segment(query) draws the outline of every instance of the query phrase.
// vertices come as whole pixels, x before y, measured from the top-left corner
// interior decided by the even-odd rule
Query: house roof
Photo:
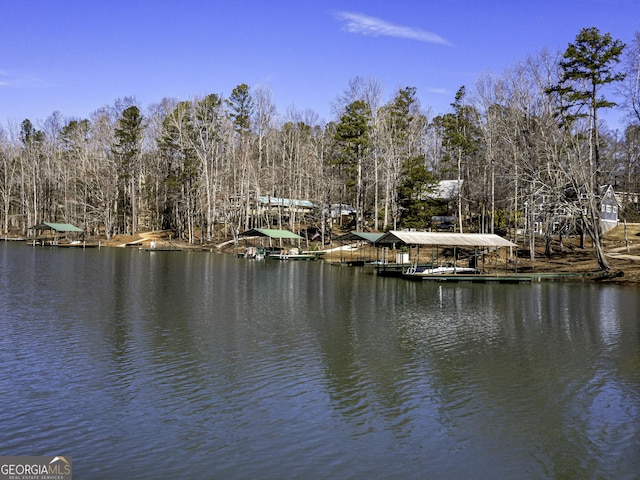
[[[370,243],[374,243],[377,240],[384,235],[384,233],[374,232],[360,232],[352,231],[354,232],[349,232],[340,236],[335,239],[340,242],[347,241],[364,240]]]
[[[482,247],[517,247],[517,245],[497,235],[493,234],[463,233],[429,232],[397,231],[392,231],[387,232],[374,242],[375,245],[388,245],[397,243],[411,245],[457,246]]]
[[[459,185],[461,186],[464,180],[441,180],[434,187],[432,192],[427,195],[431,198],[448,199],[452,199],[457,197],[458,193]]]
[[[83,230],[71,224],[63,223],[58,223],[44,222],[36,225],[30,228],[32,229],[39,230],[53,230],[57,232],[83,232]]]
[[[315,208],[315,204],[313,202],[306,200],[284,198],[265,196],[258,196],[257,198],[260,203],[270,205],[276,205],[286,207],[294,207]]]
[[[335,203],[337,204],[325,205],[323,211],[328,214],[332,217],[345,216],[353,215],[357,213],[355,208],[347,204],[341,203]]]
[[[272,229],[255,228],[246,231],[239,234],[239,236],[258,236],[274,238],[281,239],[302,239],[302,237],[288,230]]]

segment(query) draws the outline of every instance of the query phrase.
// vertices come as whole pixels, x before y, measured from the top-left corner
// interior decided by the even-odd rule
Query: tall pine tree
[[[121,231],[128,231],[133,234],[137,231],[137,225],[136,205],[137,199],[136,181],[139,168],[138,161],[140,156],[143,128],[143,118],[137,106],[131,106],[123,111],[115,129],[115,141],[111,151],[118,157],[119,173],[119,218]]]
[[[589,154],[586,175],[572,179],[576,192],[586,192],[583,224],[595,243],[600,269],[606,270],[610,267],[603,250],[600,205],[600,189],[602,185],[602,171],[599,144],[598,113],[600,109],[608,108],[617,105],[601,95],[602,87],[624,79],[624,74],[614,71],[625,46],[621,41],[612,39],[611,34],[601,34],[597,28],[591,27],[580,31],[574,43],[569,44],[560,63],[561,73],[558,84],[548,89],[548,93],[558,94],[561,104],[560,113],[565,122],[569,124],[581,116],[588,116],[589,122],[588,140]]]
[[[356,100],[347,106],[344,113],[336,127],[335,138],[339,144],[341,149],[340,163],[346,167],[348,177],[347,186],[354,193],[356,208],[356,229],[361,231],[362,227],[364,185],[363,184],[363,165],[370,143],[371,108],[364,100]]]

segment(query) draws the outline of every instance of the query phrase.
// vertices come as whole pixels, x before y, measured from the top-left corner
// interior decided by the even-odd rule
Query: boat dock
[[[491,284],[498,283],[503,284],[508,283],[512,284],[531,283],[533,279],[532,275],[509,274],[492,275],[486,274],[440,274],[422,275],[402,274],[402,278],[415,281],[432,281],[439,282],[462,283],[480,283]]]

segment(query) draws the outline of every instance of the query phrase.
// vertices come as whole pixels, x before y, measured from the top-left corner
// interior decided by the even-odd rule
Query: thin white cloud
[[[36,77],[30,75],[4,70],[0,70],[0,87],[21,88],[41,88],[51,86],[50,83]]]
[[[437,95],[451,95],[451,92],[448,90],[450,89],[444,88],[433,87],[431,88],[427,88],[427,92],[435,93]]]
[[[10,86],[11,82],[10,81],[10,76],[7,71],[0,70],[0,87],[9,86]]]
[[[374,36],[386,36],[414,40],[429,43],[451,46],[452,44],[444,38],[435,33],[412,27],[400,25],[396,25],[381,19],[354,12],[341,11],[334,14],[337,18],[344,22],[343,29],[348,32],[358,34]]]

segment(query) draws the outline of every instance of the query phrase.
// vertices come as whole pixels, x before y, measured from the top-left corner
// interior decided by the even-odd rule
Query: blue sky
[[[54,111],[60,111],[64,117],[86,118],[95,110],[124,96],[134,96],[143,109],[167,96],[184,100],[214,92],[227,97],[238,84],[269,87],[280,114],[292,106],[299,110],[312,109],[324,120],[332,120],[331,104],[354,77],[374,78],[384,85],[386,102],[399,87],[414,86],[423,107],[430,107],[434,115],[447,112],[458,88],[465,84],[469,90],[480,74],[488,72],[499,74],[518,61],[545,48],[562,52],[582,28],[594,26],[629,44],[635,31],[640,30],[640,0],[411,0],[304,1],[300,0],[219,1],[107,0],[0,0],[0,123],[44,120]]]

